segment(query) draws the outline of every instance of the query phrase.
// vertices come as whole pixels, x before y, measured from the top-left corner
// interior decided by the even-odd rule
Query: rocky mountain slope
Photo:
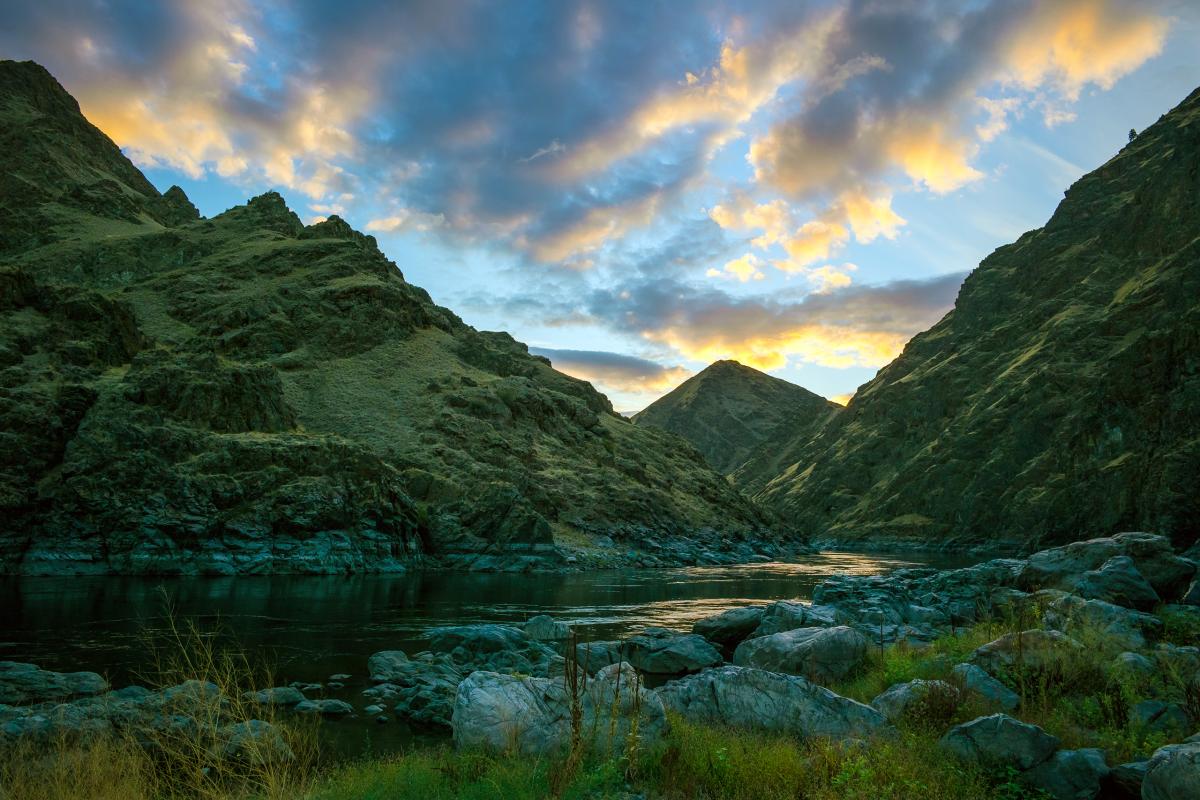
[[[966,279],[953,310],[933,328],[919,335],[813,437],[798,437],[777,458],[784,466],[757,496],[809,531],[840,539],[868,538],[926,542],[967,541],[1055,542],[1128,529],[1155,530],[1186,544],[1200,533],[1200,301],[1200,94],[1199,90],[1141,134],[1108,163],[1074,183],[1047,225],[994,252]],[[747,475],[762,474],[751,463]]]
[[[714,363],[631,418],[636,424],[663,429],[684,436],[720,472],[729,473],[741,465],[757,447],[765,442],[781,442],[805,437],[839,406],[801,387],[730,360]]]
[[[593,541],[676,540],[672,557],[685,560],[702,549],[731,553],[749,537],[768,535],[768,518],[706,464],[681,438],[622,420],[590,385],[557,372],[506,334],[475,331],[408,282],[374,243],[336,217],[307,226],[272,192],[205,220],[177,187],[160,195],[44,69],[31,62],[0,62],[0,572],[328,572],[399,569],[419,556],[458,566],[513,567],[556,561],[568,546],[587,558]]]

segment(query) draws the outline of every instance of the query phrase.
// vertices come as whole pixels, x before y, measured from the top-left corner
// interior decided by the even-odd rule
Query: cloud
[[[529,352],[548,358],[556,369],[574,377],[589,381],[605,392],[615,391],[630,394],[661,394],[673,388],[691,375],[690,371],[680,366],[664,366],[653,361],[623,354],[601,351],[565,350],[531,347]]]
[[[873,286],[846,287],[795,299],[779,295],[736,297],[712,288],[699,289],[671,279],[652,279],[639,284],[595,291],[584,303],[585,313],[619,333],[637,335],[648,341],[667,346],[688,359],[705,362],[731,358],[763,370],[782,368],[789,360],[832,367],[880,367],[892,360],[913,335],[931,326],[951,308],[964,274],[954,274],[921,281],[908,280]]]
[[[726,277],[732,277],[743,283],[753,280],[763,280],[766,276],[758,268],[761,262],[759,258],[753,254],[746,254],[738,258],[728,261],[721,270],[710,269],[706,272],[706,276],[719,278]]]
[[[371,220],[365,224],[365,230],[373,232],[394,232],[404,230],[411,230],[424,232],[438,228],[445,224],[445,219],[443,215],[401,208],[396,210],[394,214],[384,217]],[[319,210],[315,205],[313,210]]]

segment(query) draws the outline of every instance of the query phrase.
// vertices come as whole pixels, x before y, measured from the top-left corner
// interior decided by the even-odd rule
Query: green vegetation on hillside
[[[803,388],[733,361],[717,361],[632,417],[636,424],[664,429],[680,435],[693,444],[717,471],[727,474],[742,465],[759,446],[806,437],[839,406]]]
[[[841,539],[1042,543],[1127,530],[1154,530],[1188,543],[1200,530],[1200,303],[1200,94],[1199,90],[1135,138],[1114,158],[1073,185],[1047,225],[992,253],[965,281],[954,309],[934,327],[911,340],[902,354],[859,390],[846,409],[831,416],[814,436],[801,435],[734,474],[735,482],[758,488],[763,475],[774,476],[756,497],[810,533]]]
[[[161,196],[106,137],[83,118],[73,99],[36,63],[1,62],[0,72],[0,408],[0,572],[331,572],[400,569],[421,553],[458,565],[517,568],[557,557],[555,533],[584,544],[592,537],[693,536],[715,550],[747,536],[769,535],[769,519],[714,471],[682,439],[623,421],[590,385],[557,372],[506,334],[475,331],[408,282],[375,244],[336,216],[306,227],[273,192],[204,220],[177,187]]]

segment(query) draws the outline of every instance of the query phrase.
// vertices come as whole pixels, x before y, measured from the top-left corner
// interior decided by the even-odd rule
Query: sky
[[[178,183],[207,217],[274,188],[307,223],[335,214],[374,236],[407,277],[477,328],[508,331],[566,372],[591,381],[622,411],[637,411],[716,359],[733,358],[842,402],[952,306],[963,276],[992,250],[1043,224],[1071,183],[1115,154],[1125,142],[1200,86],[1200,0],[577,0],[484,2],[367,0],[1,0],[0,57],[38,60],[80,101],[81,109],[163,190]]]

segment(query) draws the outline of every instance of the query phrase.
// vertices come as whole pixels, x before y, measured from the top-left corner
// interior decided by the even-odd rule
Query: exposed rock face
[[[455,744],[459,747],[540,756],[562,752],[571,741],[571,700],[563,679],[528,678],[481,671],[470,675],[460,685],[455,699],[452,723]],[[636,716],[638,736],[643,743],[653,744],[667,731],[667,724],[663,704],[654,693],[643,689],[629,664],[615,664],[600,671],[596,678],[588,682],[580,697],[582,716],[582,734],[587,745],[597,752],[619,751],[623,748]]]
[[[1086,599],[1094,599],[1142,611],[1149,611],[1159,604],[1160,599],[1151,585],[1137,569],[1132,559],[1127,556],[1115,556],[1104,563],[1099,569],[1086,572],[1074,589],[1077,595]]]
[[[1098,600],[1084,600],[1072,595],[1066,595],[1050,603],[1045,612],[1045,624],[1049,628],[1071,634],[1078,630],[1099,630],[1126,648],[1136,649],[1144,648],[1148,641],[1154,641],[1161,633],[1164,624],[1157,617]]]
[[[830,628],[801,628],[745,641],[735,650],[734,661],[738,665],[803,676],[817,682],[837,681],[853,673],[865,663],[869,643],[862,634],[846,625]]]
[[[1059,750],[1049,759],[1029,770],[1023,777],[1028,784],[1047,793],[1056,800],[1092,800],[1098,796],[1109,771],[1102,750],[1089,748],[1077,750]]]
[[[1138,532],[1127,532],[1113,536],[1080,541],[1033,553],[1021,568],[1017,583],[1024,589],[1054,589],[1074,591],[1081,586],[1102,578],[1100,572],[1113,558],[1111,579],[1116,577],[1116,572],[1124,573],[1125,581],[1136,580],[1129,572],[1129,568],[1136,570],[1160,599],[1171,601],[1183,595],[1197,569],[1194,563],[1175,554],[1169,539],[1160,535]],[[1138,587],[1138,596],[1146,597],[1144,587]]]
[[[802,737],[863,738],[889,730],[885,718],[873,708],[840,696],[801,677],[736,666],[724,666],[671,682],[656,691],[666,708],[692,721],[716,723],[737,727],[788,733]]]
[[[971,664],[957,664],[952,671],[953,675],[961,681],[964,691],[974,694],[1004,711],[1011,711],[1019,705],[1020,697],[998,680],[979,667]]]
[[[933,692],[952,693],[956,691],[952,685],[944,681],[916,679],[908,682],[893,685],[872,700],[870,704],[891,722],[898,722]]]
[[[0,408],[0,573],[215,573],[395,571],[422,558],[458,568],[519,569],[562,563],[552,529],[639,541],[674,537],[718,553],[771,537],[771,521],[677,437],[621,419],[590,385],[557,372],[506,334],[475,331],[410,283],[374,244],[336,216],[307,227],[271,192],[210,219],[201,219],[180,189],[161,195],[106,137],[83,118],[73,99],[39,65],[3,61],[0,77]]]
[[[1069,541],[1084,531],[1156,530],[1188,543],[1200,535],[1200,495],[1194,491],[1200,460],[1200,275],[1193,246],[1200,229],[1200,91],[1196,91],[1102,166],[1073,184],[1047,225],[996,251],[966,278],[952,311],[931,329],[919,335],[816,432],[775,448],[780,468],[759,496],[802,528],[837,539],[946,540],[1027,543]],[[741,472],[756,473],[753,461]]]
[[[720,472],[728,474],[743,464],[760,445],[806,436],[839,406],[803,388],[733,361],[717,361],[632,417],[636,424],[664,429],[684,437]]]

